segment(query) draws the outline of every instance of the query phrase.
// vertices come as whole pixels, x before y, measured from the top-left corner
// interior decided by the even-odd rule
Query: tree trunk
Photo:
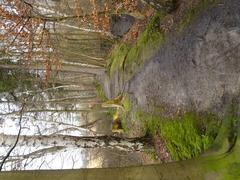
[[[80,72],[88,74],[101,74],[105,71],[104,68],[93,68],[85,67],[81,67],[74,65],[66,65],[58,69],[52,69],[52,71],[59,71],[76,72]],[[35,70],[45,70],[46,68],[44,64],[41,64],[25,66],[20,67],[19,65],[9,64],[0,64],[1,69],[2,68],[9,69],[17,69],[22,68],[28,70],[28,69]]]
[[[229,153],[215,156],[206,157],[202,157],[198,159],[159,165],[141,166],[135,167],[113,168],[91,169],[69,170],[47,171],[38,171],[8,172],[2,172],[0,175],[0,179],[9,180],[40,180],[44,179],[59,180],[76,180],[80,179],[87,180],[109,180],[116,179],[123,180],[121,179],[142,180],[149,180],[172,179],[195,179],[193,180],[202,179],[235,179],[239,178],[240,160],[239,152],[240,154],[239,139],[234,149],[234,150]]]
[[[40,171],[25,171],[21,172],[17,171],[7,172],[2,172],[0,175],[0,179],[9,180],[41,180],[45,179],[58,180],[77,180],[81,179],[86,180],[113,180],[111,179],[120,180],[124,179],[139,180],[149,180],[172,179],[176,179],[180,180],[191,179],[197,180],[198,179],[238,179],[240,174],[239,172],[240,166],[240,139],[236,139],[234,148],[226,149],[227,152],[219,155],[217,150],[214,155],[206,156],[191,160],[177,162],[171,163],[146,166],[115,168],[87,169],[74,170]]]
[[[144,143],[141,138],[129,139],[125,138],[125,139],[114,136],[100,136],[88,137],[90,136],[83,137],[73,136],[59,135],[61,134],[56,135],[52,134],[54,135],[32,136],[26,136],[24,135],[19,137],[18,146],[29,146],[34,147],[43,146],[41,147],[48,146],[58,146],[69,147],[90,148],[116,148],[125,151],[139,151],[143,149]],[[13,145],[16,140],[17,136],[16,135],[12,135],[0,134],[0,138],[1,146],[9,147]]]
[[[9,180],[40,180],[44,179],[59,180],[77,180],[81,179],[86,180],[120,180],[124,179],[139,180],[149,180],[172,179],[182,180],[191,179],[197,180],[200,179],[238,179],[240,176],[240,134],[240,126],[239,117],[234,117],[223,122],[217,138],[213,148],[202,156],[195,159],[165,164],[160,164],[140,166],[131,167],[111,168],[88,169],[72,170],[60,170],[54,171],[50,170],[44,171],[26,171],[18,172],[20,171],[4,172],[0,173],[0,179]],[[75,143],[76,138],[83,144],[90,140],[93,145],[104,143],[104,146],[112,144],[109,141],[115,141],[114,147],[120,144],[122,146],[120,139],[115,137],[100,136],[95,138],[88,137],[84,138],[74,137],[68,137],[63,141],[70,142],[71,140]],[[54,136],[49,139],[49,141],[54,141],[54,139],[61,141],[64,136]],[[31,137],[26,137],[25,141],[29,139]],[[41,136],[42,140],[47,137]]]

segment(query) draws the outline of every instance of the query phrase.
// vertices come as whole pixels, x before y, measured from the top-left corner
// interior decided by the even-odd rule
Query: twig
[[[20,30],[16,35],[13,40],[10,44],[9,47],[11,47],[20,34],[27,24],[29,22],[30,18],[28,18],[23,25]]]
[[[22,123],[21,125],[22,120],[23,112],[25,106],[25,102],[22,106],[21,110],[20,111],[19,125],[19,129],[18,133],[17,138],[13,146],[8,152],[1,163],[0,167],[0,171],[2,171],[2,168],[6,160],[7,160],[11,153],[15,148],[17,144],[18,143],[22,128]]]

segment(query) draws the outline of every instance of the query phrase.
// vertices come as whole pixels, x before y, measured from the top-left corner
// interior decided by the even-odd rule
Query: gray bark
[[[40,146],[60,146],[69,147],[90,148],[116,148],[125,151],[137,151],[142,150],[144,143],[139,139],[123,139],[118,137],[112,136],[105,136],[83,137],[72,136],[60,135],[56,135],[52,134],[54,135],[32,136],[25,136],[23,135],[19,137],[18,146],[33,146],[31,147]],[[0,134],[0,141],[2,146],[12,146],[16,139],[16,135],[10,135]]]

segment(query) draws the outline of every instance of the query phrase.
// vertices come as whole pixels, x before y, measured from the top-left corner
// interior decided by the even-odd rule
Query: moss
[[[112,76],[114,72],[118,70],[118,69],[122,69],[123,65],[126,55],[129,50],[130,47],[128,46],[131,46],[123,43],[120,44],[117,44],[112,51],[107,61],[107,69],[110,76]]]
[[[132,103],[128,94],[125,93],[121,102],[122,105],[124,109],[122,113],[122,117],[121,124],[124,131],[125,132],[129,132],[129,128],[127,124],[128,119],[130,115],[130,113],[132,109]]]
[[[121,122],[122,128],[125,133],[128,133],[130,129],[128,127],[126,121],[128,119],[124,118],[121,120]]]
[[[218,135],[213,145],[212,152],[218,157],[214,159],[211,159],[207,156],[208,160],[214,160],[212,164],[206,163],[204,165],[204,171],[211,169],[212,171],[217,172],[221,172],[221,176],[225,179],[239,179],[240,175],[239,171],[240,165],[240,137],[239,139],[240,131],[239,127],[240,121],[240,119],[238,115],[239,109],[240,108],[239,103],[239,96],[236,100],[235,97],[232,102],[228,105],[226,113],[221,125],[221,127],[218,133]]]
[[[113,119],[113,117],[116,113],[116,109],[114,108],[107,108],[106,117],[108,119],[112,121]]]
[[[214,140],[217,135],[219,125],[220,126],[219,119],[211,113],[207,113],[197,114],[192,112],[184,113],[183,115],[170,118],[164,118],[158,115],[151,114],[142,112],[139,112],[135,115],[143,121],[143,125],[144,131],[146,131],[152,136],[156,135],[160,135],[165,141],[167,147],[173,159],[178,160],[190,159],[190,158],[198,156],[202,152],[206,150],[213,144]]]
[[[107,68],[110,76],[111,76],[118,70],[124,71],[128,78],[132,77],[132,76],[144,63],[146,59],[152,55],[159,46],[159,45],[163,43],[165,39],[165,37],[164,33],[160,31],[159,24],[160,18],[164,16],[163,13],[158,13],[153,17],[145,30],[140,37],[137,42],[131,44],[131,43],[127,44],[123,42],[115,46],[115,47],[109,57],[107,63]]]
[[[132,108],[132,104],[129,95],[125,93],[120,95],[119,96],[119,97],[113,100],[107,100],[106,96],[105,96],[103,91],[100,85],[98,84],[96,84],[96,88],[100,98],[106,103],[110,103],[108,104],[114,103],[114,101],[117,101],[117,104],[120,106],[116,108],[115,106],[109,107],[107,111],[107,116],[111,119],[115,120],[117,119],[121,121],[121,125],[125,133],[129,131],[129,129],[127,125],[127,118],[129,118],[130,112]]]
[[[121,102],[123,106],[125,111],[127,112],[131,111],[132,106],[129,95],[127,94],[125,94]]]
[[[100,84],[99,83],[95,83],[95,86],[97,94],[101,101],[103,101],[103,102],[108,100],[108,99],[105,94]]]
[[[240,119],[238,114],[239,110],[239,102],[238,98],[233,98],[232,102],[228,105],[224,119],[222,121],[221,127],[215,140],[213,145],[214,147],[210,150],[214,151],[218,151],[220,155],[221,154],[226,152],[226,149],[230,148],[228,147],[233,147],[236,142],[234,141],[236,140],[235,138],[240,131],[239,132]],[[227,139],[226,137],[227,135]]]
[[[228,169],[228,173],[226,173],[224,177],[226,178],[224,179],[230,179],[228,180],[233,179],[238,179],[240,176],[240,170],[239,172],[240,168],[240,163],[238,162],[230,164],[230,166],[226,169]]]
[[[175,119],[161,123],[160,128],[160,135],[165,139],[167,147],[170,153],[175,160],[178,160],[189,159],[198,155],[203,151],[204,151],[210,147],[214,140],[214,137],[210,136],[211,135],[199,133],[199,131],[196,125],[196,120],[197,117],[193,114],[185,114],[183,117]]]
[[[161,44],[165,42],[165,35],[160,29],[158,25],[161,16],[162,15],[158,14],[152,20],[147,28],[143,33],[140,38],[137,42],[129,51],[126,57],[125,63],[124,66],[124,70],[126,73],[128,77],[129,80],[135,72],[139,70],[140,67],[141,69],[147,59],[152,56],[154,52],[158,49]]]
[[[142,33],[137,42],[133,43],[127,43],[121,42],[115,46],[110,55],[107,61],[107,67],[110,77],[117,71],[122,71],[126,79],[124,80],[128,80],[140,69],[141,69],[147,59],[149,59],[156,51],[166,40],[166,33],[162,31],[159,26],[159,22],[167,15],[166,11],[162,10],[162,11],[155,14],[148,24],[144,32]],[[187,26],[188,26],[192,19],[204,9],[210,5],[215,3],[220,0],[201,0],[197,5],[191,6],[185,10],[185,15],[180,22],[177,23],[176,27],[176,31],[180,32]]]

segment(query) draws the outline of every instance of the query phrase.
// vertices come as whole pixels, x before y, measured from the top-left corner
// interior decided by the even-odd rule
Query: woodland
[[[96,179],[152,179],[236,179],[240,178],[240,55],[240,0],[0,0],[0,172],[0,179],[8,180],[49,179],[55,180]]]

